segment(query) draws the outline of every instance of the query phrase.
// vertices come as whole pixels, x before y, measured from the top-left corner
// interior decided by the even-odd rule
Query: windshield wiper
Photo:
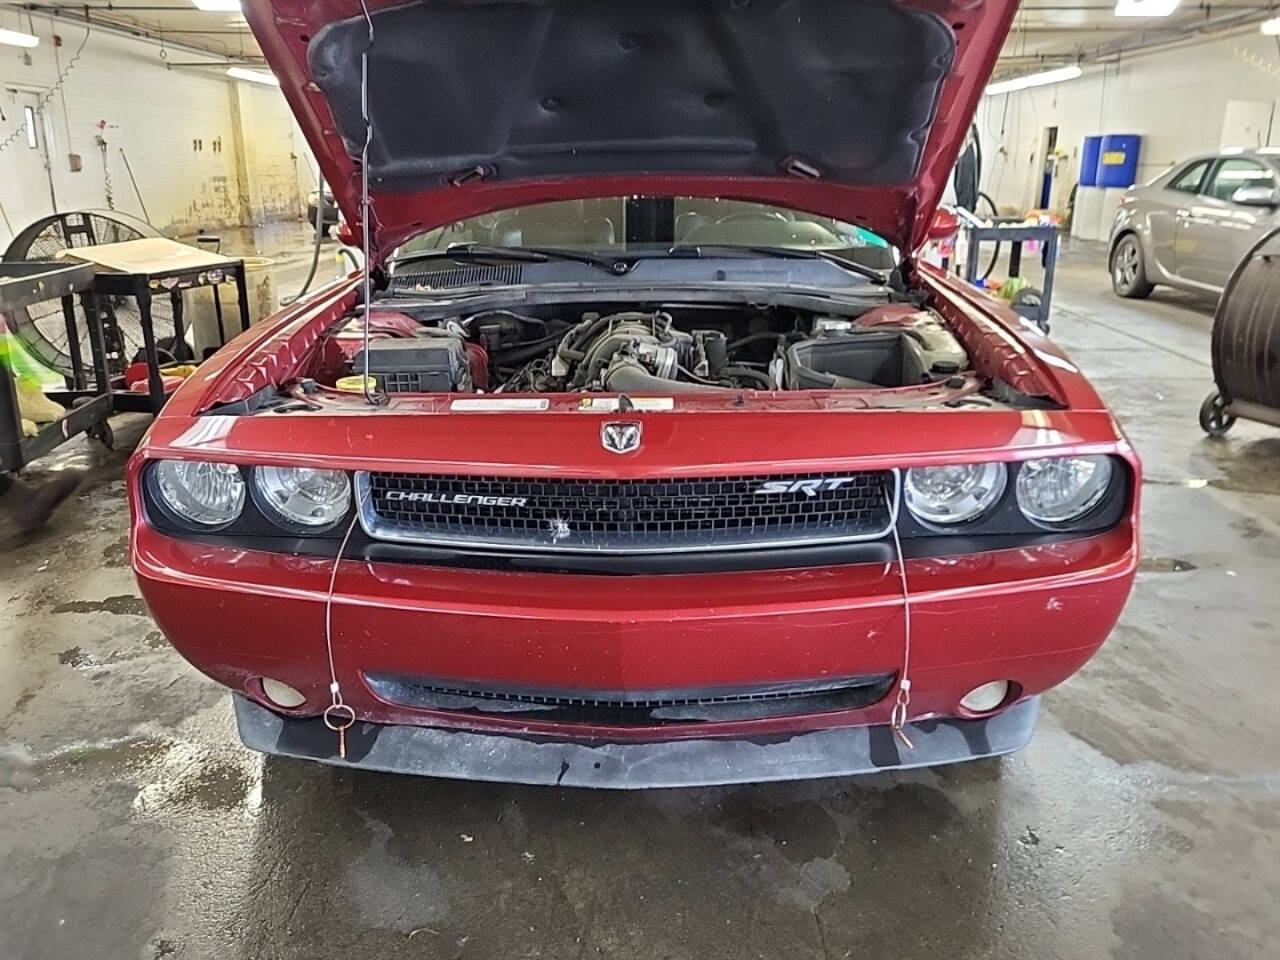
[[[845,258],[830,251],[815,249],[800,249],[776,246],[717,244],[682,244],[671,247],[667,252],[672,256],[700,257],[764,255],[778,258],[823,260],[881,284],[889,282],[886,273]]]
[[[462,261],[484,261],[488,260],[544,263],[553,260],[582,263],[616,275],[625,274],[633,265],[626,261],[595,254],[541,247],[508,247],[483,245],[472,242],[450,244],[445,250],[425,251],[407,254],[388,261],[394,266],[438,259],[448,259]]]

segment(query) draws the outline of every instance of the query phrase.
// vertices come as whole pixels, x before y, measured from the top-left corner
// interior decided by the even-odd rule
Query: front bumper
[[[562,786],[625,789],[703,786],[834,777],[939,765],[1007,754],[1022,748],[1032,737],[1040,698],[1029,698],[996,715],[979,719],[936,719],[909,723],[906,730],[914,749],[904,749],[887,725],[817,730],[781,738],[741,739],[704,739],[646,742],[576,742],[394,724],[358,722],[346,732],[347,758],[338,757],[336,735],[318,718],[284,717],[237,694],[233,699],[240,735],[246,746],[261,752],[362,769],[445,778]]]
[[[680,691],[800,683],[869,675],[896,675],[902,666],[904,624],[900,578],[894,564],[877,564],[724,574],[615,577],[497,572],[354,560],[341,562],[332,612],[335,664],[343,696],[361,724],[429,728],[422,741],[464,743],[444,730],[474,733],[485,749],[508,738],[585,744],[636,744],[649,757],[661,741],[779,743],[816,731],[849,730],[837,751],[854,757],[853,743],[876,735],[856,731],[889,723],[892,696],[861,706],[768,717],[621,726],[605,722],[550,722],[540,717],[426,706],[386,691],[380,675],[472,688],[595,692]],[[1138,558],[1134,530],[1126,523],[1103,535],[1015,550],[907,561],[913,615],[911,720],[948,722],[965,714],[958,703],[968,690],[993,679],[1009,679],[1026,699],[1061,683],[1089,659],[1111,630],[1129,591]],[[267,709],[299,719],[316,719],[329,700],[324,623],[332,560],[209,546],[166,537],[143,523],[136,523],[134,562],[141,590],[160,628],[183,655],[206,674]],[[295,711],[275,710],[263,696],[261,677],[276,678],[300,691],[307,701]],[[814,776],[857,768],[820,765]]]

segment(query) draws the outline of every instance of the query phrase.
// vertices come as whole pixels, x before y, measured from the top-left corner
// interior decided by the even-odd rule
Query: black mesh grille
[[[455,711],[520,717],[565,723],[585,723],[617,726],[699,722],[727,722],[864,708],[880,701],[890,691],[896,676],[893,672],[813,681],[795,681],[747,687],[695,690],[613,691],[492,687],[475,684],[367,673],[365,681],[382,699],[420,709]]]
[[[455,267],[431,270],[417,270],[410,272],[398,272],[391,278],[391,288],[397,292],[411,292],[422,289],[442,289],[480,284],[513,285],[520,283],[522,275],[522,265],[508,265],[496,264]]]
[[[862,472],[633,480],[533,479],[376,473],[360,475],[367,530],[375,537],[416,541],[564,551],[659,552],[665,550],[708,550],[819,542],[877,536],[888,532],[893,475],[883,472]]]

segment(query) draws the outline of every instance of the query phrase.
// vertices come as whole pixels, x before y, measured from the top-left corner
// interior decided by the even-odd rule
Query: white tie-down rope
[[[322,715],[326,726],[340,736],[340,755],[345,756],[345,738],[342,733],[355,722],[355,710],[343,701],[336,670],[332,629],[332,610],[339,567],[359,517],[362,500],[356,503],[351,519],[332,564],[324,610],[324,630],[330,681],[331,704]]]
[[[905,730],[910,702],[910,669],[912,634],[912,618],[911,601],[905,565],[905,559],[897,526],[896,510],[894,510],[892,532],[902,592],[903,616],[903,650],[902,667],[895,701],[891,714],[891,726],[894,733],[908,749],[915,749]],[[895,471],[895,479],[898,483],[899,491],[901,482]]]

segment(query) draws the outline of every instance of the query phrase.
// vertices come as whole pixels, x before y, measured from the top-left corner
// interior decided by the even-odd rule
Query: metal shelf
[[[94,285],[94,267],[88,263],[0,262],[0,312],[10,313],[43,302],[60,299],[74,371],[67,379],[67,389],[50,395],[70,408],[62,417],[42,427],[35,436],[24,437],[14,375],[6,362],[0,361],[0,469],[16,471],[80,433],[87,433],[111,445],[111,432],[107,421],[113,409],[112,384],[107,372]],[[89,387],[80,350],[75,308],[77,297],[87,322],[93,354],[94,387]]]

